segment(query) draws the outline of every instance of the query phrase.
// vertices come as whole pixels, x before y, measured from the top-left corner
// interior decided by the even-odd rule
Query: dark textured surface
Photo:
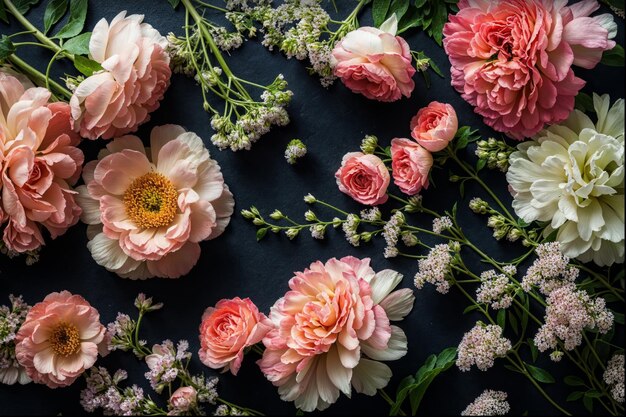
[[[432,75],[433,86],[428,90],[418,74],[413,97],[389,105],[370,101],[347,91],[340,83],[327,90],[321,87],[317,79],[308,75],[305,64],[265,50],[257,40],[249,41],[227,59],[235,73],[259,83],[269,83],[282,71],[295,95],[289,110],[293,121],[288,127],[272,131],[246,152],[218,151],[210,142],[209,116],[201,110],[201,93],[192,80],[175,75],[161,107],[138,133],[145,139],[153,125],[177,123],[199,134],[220,164],[237,202],[236,212],[255,204],[266,215],[275,207],[300,220],[307,207],[301,200],[307,192],[349,211],[362,208],[337,190],[333,175],[344,153],[357,150],[364,134],[376,134],[384,147],[392,138],[409,136],[409,121],[416,111],[433,100],[452,103],[458,114],[460,124],[480,129],[485,137],[493,134],[449,85],[449,64],[443,50],[424,34],[413,31],[406,35],[412,50],[424,50],[446,74],[445,80]],[[405,275],[402,286],[411,288],[417,262],[405,259],[384,260],[382,239],[359,248],[350,247],[340,233],[329,229],[326,241],[316,241],[304,234],[293,241],[273,235],[258,245],[255,240],[255,228],[237,213],[221,239],[203,243],[201,259],[189,276],[176,280],[127,281],[119,278],[95,264],[86,247],[85,226],[78,225],[43,249],[40,263],[27,268],[20,259],[0,258],[0,303],[6,303],[8,294],[23,294],[32,305],[50,292],[66,289],[82,295],[100,310],[103,322],[112,321],[118,311],[134,314],[133,299],[141,291],[166,304],[164,309],[146,317],[142,335],[151,344],[166,339],[189,339],[193,353],[192,370],[214,373],[201,365],[195,354],[198,348],[197,330],[203,310],[223,297],[249,297],[265,312],[285,291],[293,271],[305,269],[312,261],[351,255],[371,258],[374,269],[394,268]],[[442,297],[430,287],[416,293],[415,309],[401,325],[409,340],[409,355],[390,364],[394,374],[387,391],[393,394],[399,381],[409,373],[414,373],[428,355],[457,344],[463,335],[480,317],[472,314],[461,315],[467,303],[457,291]],[[460,373],[455,367],[438,378],[427,393],[420,412],[424,414],[457,414],[486,388],[508,391],[513,413],[554,414],[554,410],[522,376],[506,371],[499,362],[487,372]],[[485,224],[486,219],[475,215],[466,208],[470,197],[485,194],[469,182],[462,200],[457,187],[446,180],[452,165],[434,173],[435,185],[424,194],[425,205],[441,212],[459,200],[460,220],[465,232],[497,259],[509,259],[522,252],[520,245],[495,242]],[[69,388],[52,390],[40,385],[0,387],[0,414],[80,414],[79,393],[85,383],[81,380]],[[222,375],[219,387],[220,396],[269,414],[294,414],[293,404],[280,401],[275,387],[265,380],[254,363],[255,353],[248,355],[238,376]],[[164,35],[171,31],[180,34],[184,14],[172,11],[167,1],[133,0],[129,1],[90,1],[87,26],[89,30],[102,17],[110,19],[123,9],[147,15],[145,19]],[[623,96],[624,80],[622,69],[599,66],[594,71],[574,70],[588,83],[584,91]],[[381,398],[354,394],[351,401],[343,397],[324,414],[363,415],[387,414],[388,406]],[[115,352],[99,362],[110,369],[127,368],[131,383],[138,383],[151,393],[143,374],[147,368],[128,353]],[[297,136],[308,145],[309,154],[294,167],[287,165],[282,155],[287,142]],[[509,202],[503,174],[486,170],[485,177],[499,196]],[[43,70],[50,56],[39,50],[25,49],[18,54]],[[539,362],[559,379],[573,372],[567,364],[555,365],[544,359]],[[562,383],[545,387],[562,404],[568,392]],[[82,145],[90,161],[105,142],[99,141]],[[44,6],[34,8],[28,17],[40,24]],[[430,218],[414,216],[409,221],[430,228]],[[1,25],[1,33],[17,32],[18,27]],[[619,19],[619,41],[623,44],[623,21]],[[469,264],[479,273],[483,267],[475,260]],[[72,68],[57,65],[57,75]],[[322,217],[334,214],[315,209]],[[341,0],[343,10],[353,3]],[[369,10],[364,13],[363,22],[369,22]],[[465,157],[474,159],[470,149]]]

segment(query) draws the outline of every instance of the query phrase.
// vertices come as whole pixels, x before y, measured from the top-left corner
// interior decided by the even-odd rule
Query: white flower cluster
[[[284,156],[287,162],[292,165],[296,163],[297,160],[305,156],[307,152],[307,148],[305,144],[299,139],[292,139],[288,144],[285,151]]]
[[[405,218],[401,211],[396,211],[391,217],[388,222],[384,225],[383,230],[383,236],[386,242],[386,247],[384,251],[384,258],[390,258],[395,257],[399,254],[397,247],[396,248],[401,233],[401,229],[405,222]]]
[[[453,257],[451,253],[455,248],[451,247],[455,244],[452,243],[448,244],[439,244],[434,247],[425,258],[418,261],[418,271],[415,276],[414,283],[418,289],[422,289],[426,282],[435,285],[437,291],[443,294],[448,293],[450,286],[450,281],[453,279],[451,270]]]
[[[483,272],[480,276],[481,284],[476,293],[476,300],[480,303],[490,304],[493,309],[505,309],[511,306],[513,299],[512,294],[515,288],[511,283],[509,277],[504,274],[498,274],[493,270]]]
[[[342,224],[342,228],[344,232],[347,241],[354,247],[358,247],[360,243],[360,235],[357,231],[360,222],[360,218],[355,214],[349,214],[346,219],[346,221]]]
[[[486,325],[479,321],[471,330],[464,335],[462,340],[458,347],[458,354],[456,364],[461,371],[469,371],[474,364],[480,371],[485,371],[493,366],[496,358],[505,356],[512,346],[510,341],[502,336],[502,328],[497,325]]]
[[[603,376],[604,382],[611,387],[611,394],[615,401],[622,403],[624,402],[625,394],[625,359],[624,354],[615,354],[609,361]]]
[[[506,415],[510,410],[510,406],[507,400],[507,393],[500,391],[486,390],[461,412],[461,416],[495,416]]]
[[[239,48],[243,43],[243,38],[242,34],[237,31],[235,32],[229,32],[225,27],[212,25],[209,30],[216,44],[221,50],[227,52]]]
[[[538,257],[527,271],[522,280],[521,285],[524,291],[529,292],[536,286],[542,294],[549,295],[554,289],[574,283],[579,274],[579,269],[569,264],[570,259],[561,252],[559,242],[550,242],[539,245],[535,250],[535,253]]]
[[[561,340],[565,350],[573,350],[582,343],[582,335],[585,330],[596,330],[603,334],[609,331],[613,325],[614,317],[613,313],[606,308],[605,300],[600,297],[592,299],[586,291],[578,290],[571,284],[553,290],[548,297],[546,311],[544,318],[545,322],[538,331],[534,339],[534,343],[541,352],[551,349],[557,349]]]
[[[432,228],[433,232],[437,234],[441,234],[444,230],[448,230],[452,228],[453,227],[453,223],[449,216],[443,216],[434,219],[433,222]]]

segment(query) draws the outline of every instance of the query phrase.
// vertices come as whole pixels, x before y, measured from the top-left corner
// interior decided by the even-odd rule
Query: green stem
[[[378,392],[382,399],[383,398],[390,406],[394,406],[396,404],[395,403],[383,389],[379,389]],[[406,414],[403,410],[399,409],[397,413],[401,416],[406,416]]]
[[[60,94],[67,100],[71,99],[72,93],[64,87],[52,80],[47,80],[46,76],[36,69],[34,68],[14,54],[8,57],[8,59],[11,63],[38,85],[44,87],[48,85],[52,87],[56,92]]]

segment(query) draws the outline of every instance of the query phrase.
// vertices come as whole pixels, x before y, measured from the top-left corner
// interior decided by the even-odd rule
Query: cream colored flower
[[[576,109],[566,121],[543,130],[533,140],[518,145],[518,151],[511,155],[507,178],[514,196],[513,209],[526,222],[537,221],[550,222],[544,231],[546,235],[557,229],[557,238],[565,255],[585,262],[592,261],[601,266],[624,262],[624,99],[619,99],[611,107],[609,95],[598,96],[594,93],[593,102],[597,117],[596,123]]]

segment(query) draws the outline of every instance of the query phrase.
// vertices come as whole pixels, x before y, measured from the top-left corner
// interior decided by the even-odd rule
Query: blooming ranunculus
[[[599,96],[594,94],[593,100],[597,118],[596,124],[587,116],[576,109],[563,124],[551,126],[537,135],[533,140],[518,145],[518,151],[511,154],[507,179],[514,197],[513,207],[518,216],[527,222],[538,221],[549,223],[545,230],[546,236],[558,229],[556,237],[564,254],[571,258],[577,258],[585,262],[592,261],[601,266],[624,262],[624,99],[619,99],[611,107],[609,95]]]
[[[25,368],[28,375],[34,382],[44,384],[51,388],[61,387],[70,385],[87,369],[95,363],[98,355],[98,346],[103,340],[106,329],[100,322],[100,314],[83,297],[63,291],[49,294],[43,301],[34,305],[28,314],[16,337],[16,357],[21,366]]]
[[[150,139],[151,145],[147,150],[137,136],[128,135],[115,139],[100,153],[99,159],[85,165],[83,176],[86,185],[77,188],[79,201],[83,209],[83,221],[91,226],[88,230],[89,240],[88,247],[97,263],[123,277],[138,279],[153,277],[177,278],[188,273],[200,257],[199,242],[219,236],[229,223],[234,207],[233,196],[225,184],[218,164],[210,156],[201,139],[195,134],[175,125],[166,125],[153,128]]]
[[[390,182],[390,176],[387,168],[380,158],[371,154],[364,154],[360,152],[354,152],[345,154],[342,160],[342,164],[335,174],[337,184],[340,191],[348,195],[358,202],[368,205],[378,205],[386,202],[388,198],[387,189]]]
[[[574,98],[585,82],[575,76],[571,66],[576,65],[590,70],[600,61],[603,51],[613,49],[617,27],[611,14],[589,17],[599,6],[596,0],[584,0],[568,6],[566,0],[462,0],[458,3],[459,13],[450,16],[444,27],[444,47],[451,63],[452,84],[483,118],[486,124],[518,140],[534,135],[546,125],[564,121],[574,108]]]
[[[423,189],[428,188],[429,182],[428,176],[433,164],[433,158],[430,152],[414,142],[408,139],[402,138],[396,138],[391,141],[392,173],[394,179],[394,183],[399,187],[402,192],[408,195],[414,195],[418,193]]]
[[[78,222],[81,210],[74,198],[75,191],[71,188],[79,177],[84,158],[81,150],[77,148],[80,138],[70,127],[70,107],[65,103],[49,103],[51,93],[43,88],[25,88],[22,81],[2,71],[0,75],[0,168],[1,172],[0,225],[4,225],[3,242],[10,251],[20,253],[37,250],[45,243],[40,228],[46,228],[53,239],[65,233],[69,227]]]
[[[362,27],[347,34],[342,40],[337,43],[332,52],[331,65],[334,69],[334,73],[353,92],[362,94],[367,98],[385,102],[391,102],[399,99],[403,96],[410,97],[415,85],[412,77],[416,71],[412,64],[412,59],[409,46],[403,38],[395,35],[397,31],[397,21],[393,15],[392,20],[387,22],[379,29],[371,27]]]
[[[260,313],[255,304],[248,298],[243,299],[236,297],[232,299],[224,299],[219,301],[216,306],[207,308],[203,315],[200,327],[200,345],[199,355],[201,362],[213,369],[221,369],[225,372],[230,370],[232,374],[236,375],[241,365],[244,355],[244,349],[260,342],[272,328],[273,324],[264,314]]]
[[[187,412],[194,407],[197,403],[197,393],[196,389],[190,386],[185,386],[177,389],[171,396],[169,400],[169,403],[171,410],[168,414],[171,415],[179,415],[183,413]]]
[[[458,128],[458,121],[456,113],[453,107],[449,104],[433,101],[428,106],[421,109],[418,112],[412,119],[410,124],[411,132],[411,136],[423,147],[431,152],[437,152],[445,149],[448,144],[456,135]]]
[[[83,137],[94,139],[100,138],[109,139],[135,131],[140,124],[149,120],[149,114],[159,107],[159,103],[169,85],[171,73],[169,65],[170,58],[166,51],[167,41],[160,33],[147,23],[142,23],[143,15],[134,15],[126,16],[126,11],[122,11],[109,23],[103,18],[94,27],[89,44],[89,57],[101,65],[103,69],[88,77],[77,86],[70,101],[75,127]]]
[[[412,309],[414,297],[410,289],[393,290],[401,281],[403,275],[387,269],[376,274],[369,265],[370,260],[346,257],[340,260],[334,258],[324,263],[316,262],[303,272],[298,272],[289,282],[290,290],[271,307],[270,319],[276,327],[262,340],[266,348],[262,358],[258,363],[266,378],[278,387],[281,398],[286,401],[295,401],[295,406],[304,411],[323,410],[338,399],[340,392],[350,397],[353,386],[356,392],[372,395],[387,385],[392,375],[390,368],[380,361],[397,360],[407,353],[407,337],[399,327],[391,325],[390,321],[402,320]]]

